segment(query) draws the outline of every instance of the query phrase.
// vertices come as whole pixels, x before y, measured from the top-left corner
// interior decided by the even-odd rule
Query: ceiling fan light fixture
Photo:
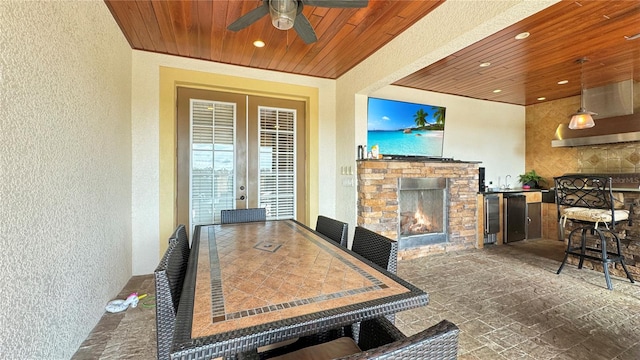
[[[269,0],[269,11],[272,23],[274,27],[280,30],[286,30],[291,29],[294,25],[295,18],[297,13],[297,9],[298,5],[296,0]]]

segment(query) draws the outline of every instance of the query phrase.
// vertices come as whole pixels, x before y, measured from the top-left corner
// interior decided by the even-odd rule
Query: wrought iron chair
[[[176,315],[184,282],[189,256],[188,251],[186,258],[184,255],[184,249],[189,249],[188,238],[181,233],[180,226],[176,231],[176,240],[170,240],[169,245],[157,268],[154,270],[156,297],[157,352],[158,359],[169,359],[175,328]],[[198,225],[194,231],[194,236],[198,236],[200,230]]]
[[[335,242],[346,248],[347,246],[348,228],[348,224],[334,219],[319,215],[317,219],[316,227],[316,231],[324,235]]]
[[[344,334],[333,333],[334,339],[326,338],[327,333],[323,333],[322,339],[315,339],[311,337],[305,337],[306,343],[297,342],[289,346],[277,349],[272,352],[262,353],[250,353],[242,354],[239,359],[301,360],[321,357],[329,359],[355,360],[374,359],[405,359],[444,360],[457,359],[457,354],[459,330],[454,324],[445,320],[408,338],[384,317],[361,322],[359,340],[356,344],[352,338],[344,337]],[[314,343],[314,340],[319,340],[321,343]],[[313,353],[314,357],[308,356]]]
[[[395,274],[397,270],[397,260],[398,244],[397,242],[363,227],[358,226],[355,230],[352,246],[352,251],[360,255],[379,266]]]
[[[221,210],[221,223],[223,224],[238,223],[251,222],[266,221],[266,208],[251,208],[249,209],[241,209],[225,210]]]
[[[556,274],[560,274],[570,254],[579,257],[578,269],[582,269],[585,258],[602,263],[607,289],[612,290],[612,286],[609,270],[609,263],[620,263],[629,280],[633,283],[634,281],[624,262],[624,258],[621,252],[620,240],[615,230],[616,223],[629,219],[629,211],[617,208],[611,185],[612,181],[611,177],[579,174],[575,175],[567,175],[554,178],[556,194],[556,200],[560,230],[564,238],[564,228],[568,219],[577,224],[568,235],[564,259]],[[613,242],[616,246],[615,252],[606,247]]]

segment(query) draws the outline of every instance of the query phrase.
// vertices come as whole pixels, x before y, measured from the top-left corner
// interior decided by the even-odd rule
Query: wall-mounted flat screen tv
[[[442,157],[445,127],[445,107],[376,98],[368,98],[368,127],[367,146],[370,150],[373,145],[378,145],[379,153],[387,155]]]

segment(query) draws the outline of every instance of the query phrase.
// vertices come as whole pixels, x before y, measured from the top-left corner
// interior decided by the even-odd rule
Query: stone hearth
[[[479,163],[459,162],[384,160],[362,160],[357,162],[358,194],[358,225],[379,233],[393,239],[398,240],[399,217],[398,200],[398,178],[446,178],[448,183],[447,197],[448,205],[447,241],[439,243],[401,250],[398,255],[398,259],[408,259],[420,257],[435,253],[440,253],[475,248],[476,242],[478,171]]]

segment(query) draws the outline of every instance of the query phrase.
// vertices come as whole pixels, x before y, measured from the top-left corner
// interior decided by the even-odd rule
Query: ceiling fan
[[[262,5],[239,18],[227,27],[228,30],[234,31],[238,31],[247,27],[260,19],[265,15],[270,14],[272,23],[277,29],[286,30],[293,28],[307,45],[317,41],[316,34],[308,20],[302,12],[304,5],[320,7],[337,8],[363,8],[368,6],[368,0],[263,0]]]

